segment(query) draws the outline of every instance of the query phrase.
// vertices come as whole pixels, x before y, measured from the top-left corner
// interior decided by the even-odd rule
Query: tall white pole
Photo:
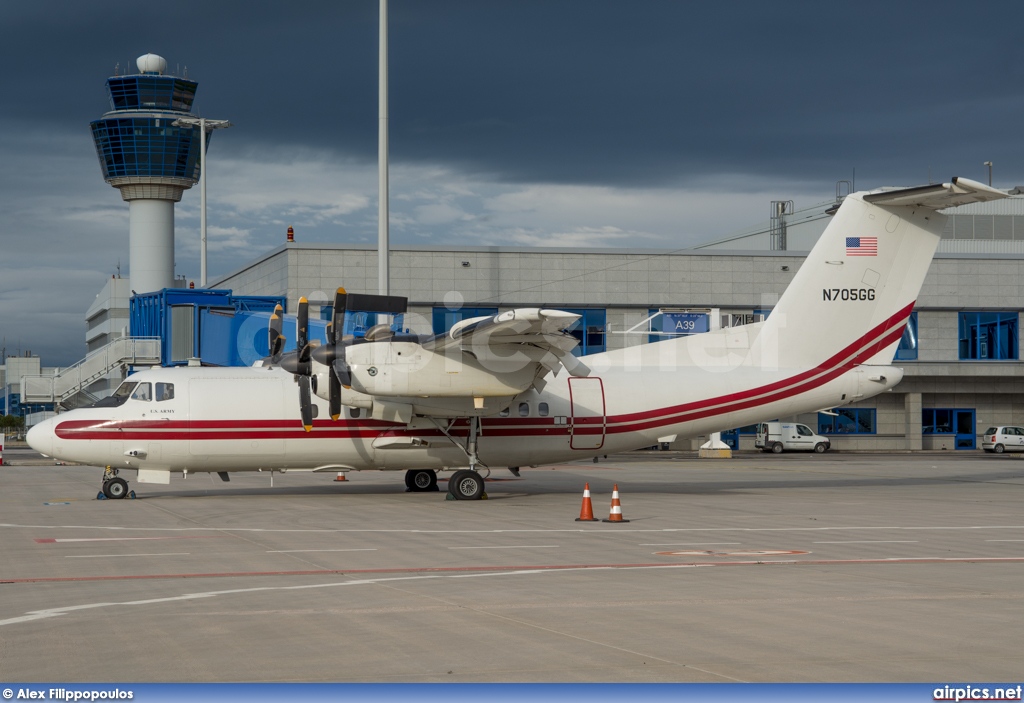
[[[387,19],[387,0],[379,0],[380,17],[379,22],[379,122],[378,173],[379,177],[378,192],[379,203],[378,214],[378,292],[382,295],[389,295],[389,185],[388,163],[389,159],[388,148],[388,68],[387,64],[388,44]]]
[[[205,118],[200,118],[200,126],[201,150],[200,154],[201,200],[201,264],[200,287],[205,289],[207,284],[207,204],[206,151],[206,127]]]

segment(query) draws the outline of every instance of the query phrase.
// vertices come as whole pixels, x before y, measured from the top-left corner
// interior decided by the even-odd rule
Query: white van
[[[780,453],[784,450],[790,451],[799,450],[822,453],[830,449],[830,440],[826,437],[815,434],[808,426],[798,423],[766,422],[758,425],[755,443],[755,447],[767,452]]]

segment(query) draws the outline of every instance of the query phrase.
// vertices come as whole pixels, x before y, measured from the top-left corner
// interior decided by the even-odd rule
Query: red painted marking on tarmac
[[[421,567],[366,569],[228,572],[164,574],[63,577],[35,577],[12,579],[0,578],[0,584],[19,584],[26,583],[187,579],[243,577],[348,575],[426,573],[466,573],[471,572],[486,573],[528,571],[557,571],[607,569],[647,569],[693,567],[786,566],[821,565],[851,565],[874,564],[883,565],[1024,563],[1024,557],[988,558],[961,557],[957,558],[911,558],[832,560],[815,559],[811,560],[705,562],[590,564],[528,565],[442,567]]]
[[[35,538],[34,542],[42,544],[57,543],[103,542],[118,541],[140,541],[188,539],[200,539],[223,538],[221,535],[205,535],[203,536],[166,536],[144,537],[117,537],[95,538]]]

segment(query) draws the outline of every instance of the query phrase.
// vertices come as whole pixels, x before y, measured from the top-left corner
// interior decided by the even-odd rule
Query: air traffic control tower
[[[130,288],[140,294],[174,287],[174,204],[180,200],[184,191],[197,183],[200,175],[200,128],[196,126],[174,126],[176,118],[190,117],[198,82],[166,74],[167,62],[160,56],[147,54],[137,59],[138,75],[116,75],[106,80],[112,110],[90,124],[105,181],[120,191],[123,199],[129,203],[130,254],[129,259]]]

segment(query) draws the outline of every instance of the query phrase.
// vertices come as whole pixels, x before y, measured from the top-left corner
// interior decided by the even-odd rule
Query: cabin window
[[[174,383],[164,383],[158,382],[156,385],[156,401],[164,401],[174,399]]]
[[[152,399],[151,390],[151,384],[147,382],[139,383],[131,396],[132,400],[145,401],[149,401]]]
[[[529,403],[524,402],[519,404],[519,417],[529,417],[530,413],[530,407]]]
[[[538,405],[538,412],[539,416],[543,417],[547,417],[549,414],[549,407],[548,403],[544,402],[540,402]]]
[[[136,382],[124,382],[115,390],[113,394],[96,402],[92,407],[118,407],[128,400],[136,386]]]
[[[510,408],[506,407],[498,413],[499,417],[506,418],[504,417],[509,417],[510,413]]]
[[[123,401],[130,397],[137,384],[134,382],[124,382],[114,392],[111,397],[117,398]]]

